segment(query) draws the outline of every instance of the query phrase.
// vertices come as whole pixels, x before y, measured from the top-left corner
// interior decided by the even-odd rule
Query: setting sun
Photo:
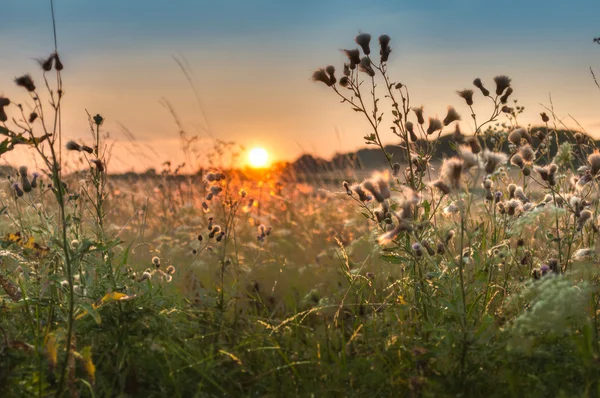
[[[263,148],[254,148],[250,151],[248,155],[248,159],[250,166],[256,168],[260,168],[265,167],[268,163],[268,155],[267,151]]]

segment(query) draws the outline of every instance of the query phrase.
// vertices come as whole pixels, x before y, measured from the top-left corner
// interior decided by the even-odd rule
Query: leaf
[[[381,254],[381,259],[386,262],[392,264],[403,264],[408,262],[408,258],[402,257],[397,254]]]
[[[94,384],[95,382],[95,374],[96,368],[93,362],[92,357],[91,346],[87,346],[81,351],[81,355],[84,366],[85,369],[91,380],[91,383]]]
[[[130,297],[126,294],[118,292],[112,292],[107,294],[103,297],[102,298],[100,302],[100,305],[102,305],[109,302],[123,300],[125,298],[129,299],[134,297]]]
[[[57,340],[55,335],[54,334],[50,334],[47,338],[46,345],[46,351],[48,355],[48,359],[52,367],[55,367],[57,362],[58,346]]]
[[[94,318],[95,322],[99,325],[101,324],[101,319],[100,315],[94,306],[87,303],[84,303],[80,304],[81,308],[85,310],[74,319],[78,320],[86,316],[88,313]]]

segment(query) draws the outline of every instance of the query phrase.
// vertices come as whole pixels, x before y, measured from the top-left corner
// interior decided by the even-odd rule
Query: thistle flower
[[[83,151],[89,154],[92,154],[93,153],[93,149],[90,147],[86,145],[81,145],[81,151]]]
[[[586,185],[593,180],[593,177],[589,174],[585,174],[577,179],[575,186],[577,190],[582,190],[585,186]]]
[[[446,235],[445,240],[445,245],[447,246],[450,242],[455,236],[455,231],[450,229]]]
[[[222,230],[216,238],[216,242],[221,242],[221,241],[224,237],[227,234],[223,231]]]
[[[214,185],[210,187],[210,193],[211,193],[215,196],[222,192],[223,188],[220,186]]]
[[[375,180],[378,186],[380,194],[386,199],[390,198],[391,196],[391,192],[388,183],[382,176],[378,176]]]
[[[356,66],[360,64],[360,53],[358,49],[354,49],[350,50],[346,49],[342,50],[348,58],[350,62],[349,69],[354,70]]]
[[[503,113],[512,114],[514,110],[512,107],[504,106],[501,109],[501,110]]]
[[[535,152],[531,146],[531,145],[527,144],[520,147],[518,152],[525,162],[532,163],[535,159]]]
[[[388,199],[390,194],[388,186],[387,188],[387,183],[384,182],[385,192],[380,192],[380,185],[378,184],[378,187],[375,187],[374,181],[370,180],[363,181],[363,188],[370,192],[376,200],[377,202],[382,203],[387,197]],[[378,183],[376,180],[375,183]]]
[[[438,119],[429,117],[429,125],[427,130],[426,131],[428,135],[432,135],[435,132],[442,129],[443,127],[442,122]]]
[[[470,89],[464,89],[460,91],[457,91],[457,94],[466,101],[467,106],[472,106],[474,103],[473,99],[474,91]]]
[[[493,186],[493,181],[487,178],[483,181],[482,185],[485,190],[491,190]]]
[[[30,92],[34,92],[36,89],[36,87],[33,81],[33,80],[29,74],[26,74],[19,77],[14,80],[17,85],[18,86],[23,87],[29,91]]]
[[[23,190],[25,193],[31,192],[32,188],[28,178],[28,171],[27,166],[21,166],[19,169],[19,174]]]
[[[473,153],[470,146],[466,145],[462,145],[457,148],[457,151],[463,160],[464,163],[463,166],[465,170],[468,170],[475,166],[479,163],[477,155]]]
[[[389,56],[391,52],[392,51],[390,45],[389,47],[390,37],[387,35],[383,35],[379,36],[380,51],[381,59],[381,63],[387,62],[389,58]]]
[[[521,170],[524,166],[524,161],[522,156],[518,153],[517,153],[513,155],[511,159],[511,164],[512,164],[520,168]]]
[[[322,68],[318,69],[319,70],[314,71],[312,76],[312,80],[316,82],[321,82],[325,84],[330,87],[334,84],[331,80],[326,71]]]
[[[344,62],[343,72],[344,76],[346,76],[347,77],[351,75],[351,72],[349,64],[345,63]]]
[[[149,280],[151,277],[152,276],[150,272],[146,271],[138,278],[138,282],[142,282],[146,280]]]
[[[517,188],[516,184],[512,184],[512,183],[507,186],[507,190],[509,194],[509,199],[514,199],[515,195],[516,188]]]
[[[332,65],[328,65],[325,69],[327,74],[329,75],[329,78],[332,86],[334,84],[338,81],[337,80],[335,77],[335,67]]]
[[[480,78],[476,78],[473,82],[473,83],[476,87],[480,89],[480,90],[484,96],[489,96],[490,92],[484,87],[482,82]]]
[[[97,159],[93,159],[89,161],[95,165],[99,173],[104,172],[105,169],[103,165],[101,160]]]
[[[414,131],[414,126],[412,122],[408,121],[405,124],[405,126],[410,136],[410,138],[412,142],[416,142],[417,141],[417,137]]]
[[[66,149],[69,150],[77,151],[81,151],[81,146],[75,142],[73,141],[68,141],[66,145]]]
[[[415,254],[416,258],[417,256],[418,258],[423,256],[423,252],[421,244],[417,242],[412,245],[412,249]]]
[[[350,80],[347,76],[343,76],[339,81],[339,85],[343,87],[348,87]]]
[[[54,53],[49,56],[45,58],[43,58],[37,59],[37,61],[44,72],[49,72],[52,68],[55,55],[54,56]]]
[[[444,159],[441,168],[440,172],[440,176],[443,181],[448,182],[450,186],[456,189],[460,188],[460,182],[462,174],[464,161],[461,158],[454,158]]]
[[[540,113],[541,118],[544,123],[545,123],[549,122],[549,118],[547,114],[545,112],[541,112],[543,113]]]
[[[10,105],[10,100],[8,98],[0,96],[0,108],[6,106]]]
[[[160,266],[160,258],[156,256],[155,255],[152,259],[152,264],[157,268],[161,267]]]
[[[489,174],[494,173],[499,166],[507,162],[508,158],[506,154],[499,152],[492,152],[486,149],[483,153],[482,159],[485,171]]]
[[[208,237],[212,239],[216,234],[221,232],[221,230],[220,226],[216,225],[212,228],[212,229],[208,236]]]
[[[31,183],[31,187],[33,188],[37,188],[37,180],[39,176],[40,175],[36,172],[35,171],[32,175],[33,177]]]
[[[591,219],[593,214],[590,210],[586,209],[581,212],[580,216],[577,221],[577,231],[581,231],[586,223]]]
[[[370,54],[370,45],[371,35],[366,33],[362,33],[355,37],[355,39],[356,43],[362,48],[363,52],[366,56]]]
[[[423,106],[419,107],[413,107],[412,110],[415,114],[417,118],[417,122],[421,125],[423,125],[425,122],[423,115]]]
[[[64,67],[63,63],[62,63],[58,53],[55,52],[54,55],[54,60],[55,60],[54,64],[55,70],[60,71],[64,69]]]
[[[13,189],[14,189],[17,196],[18,197],[22,197],[24,194],[23,190],[22,190],[18,184],[19,183],[14,183],[13,185]]]
[[[512,87],[508,87],[508,88],[504,94],[500,99],[500,100],[502,104],[506,104],[510,95],[514,92],[513,91]]]
[[[461,117],[453,107],[448,107],[447,115],[443,121],[444,126],[448,126],[450,124],[455,121],[461,120]]]
[[[28,121],[30,124],[34,122],[38,117],[38,114],[35,112],[31,112],[29,117]]]
[[[359,185],[354,185],[353,188],[354,192],[356,192],[359,197],[359,200],[363,202],[366,202],[372,199],[366,194],[366,193],[363,188]]]
[[[401,167],[402,166],[398,163],[394,163],[392,167],[393,167],[393,171],[392,172],[394,177],[397,177],[400,171]]]
[[[518,188],[517,186],[514,192],[514,197],[523,203],[528,203],[529,201],[528,197],[525,194],[523,188],[519,186]]]
[[[431,186],[438,189],[442,194],[446,195],[450,193],[450,189],[446,183],[443,180],[439,179],[432,182],[431,181]]]
[[[513,216],[518,214],[522,208],[521,202],[515,199],[510,199],[506,204],[506,210],[508,215]]]
[[[465,141],[471,148],[472,153],[477,154],[481,152],[481,146],[477,137],[473,136],[469,136]]]
[[[359,67],[360,71],[367,73],[370,77],[374,77],[375,76],[375,72],[373,68],[371,66],[371,62],[369,58],[367,57],[363,57],[360,62]]]
[[[496,94],[498,95],[502,95],[502,94],[506,89],[510,87],[511,79],[505,75],[502,75],[494,77],[494,81],[496,84]]]
[[[166,274],[170,275],[174,274],[176,270],[174,266],[173,265],[169,265],[166,269],[166,271],[165,269]]]
[[[596,149],[593,153],[588,156],[587,160],[591,167],[590,172],[592,176],[596,176],[600,171],[600,152]]]
[[[352,194],[352,192],[349,186],[348,182],[344,181],[342,184],[343,187],[347,194],[347,195],[351,196]]]

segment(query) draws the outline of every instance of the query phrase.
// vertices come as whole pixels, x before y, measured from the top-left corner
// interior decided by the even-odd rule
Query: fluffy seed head
[[[440,176],[443,181],[448,182],[450,186],[457,189],[460,188],[460,181],[461,179],[464,161],[461,158],[454,158],[444,159],[441,167]]]
[[[506,104],[508,101],[509,96],[513,93],[513,91],[512,87],[508,87],[508,88],[504,94],[500,99],[501,103]]]
[[[502,75],[494,77],[494,81],[496,84],[496,94],[498,95],[502,95],[502,94],[506,89],[510,87],[511,79],[505,75]]]
[[[450,193],[450,189],[446,183],[443,180],[439,179],[432,182],[431,185],[439,190],[442,194],[446,195]]]
[[[443,127],[442,122],[438,119],[429,117],[429,125],[427,130],[427,134],[431,135],[437,131],[441,130]]]
[[[465,100],[467,105],[472,106],[474,103],[473,99],[474,91],[470,89],[463,89],[465,90],[457,91],[457,93],[458,95]]]
[[[321,82],[327,85],[327,86],[331,86],[334,84],[331,80],[324,68],[317,69],[319,70],[314,71],[312,76],[312,80],[316,82]]]
[[[522,157],[519,153],[516,153],[511,159],[511,164],[512,164],[522,169],[524,166],[524,161]]]
[[[375,76],[375,72],[373,68],[371,66],[371,62],[369,58],[367,57],[363,57],[360,62],[359,67],[360,71],[367,73],[370,77],[374,77]]]
[[[590,172],[592,176],[596,176],[600,171],[600,152],[597,151],[599,150],[595,150],[592,154],[589,155],[587,159],[589,164],[590,164]]]
[[[457,111],[452,107],[448,107],[447,115],[443,121],[444,126],[448,126],[450,124],[455,121],[461,120],[461,118]]]
[[[489,96],[490,92],[484,86],[480,78],[476,78],[473,82],[473,83],[476,87],[480,89],[480,90],[484,96]]]
[[[26,74],[19,77],[14,80],[17,85],[24,88],[30,92],[34,92],[36,89],[36,87],[33,81],[33,80],[29,74]]]
[[[415,114],[417,118],[417,122],[421,125],[423,125],[425,122],[423,114],[423,106],[419,107],[413,107],[412,110]]]
[[[77,151],[81,151],[81,146],[75,142],[73,141],[68,141],[66,145],[66,149],[68,150]]]
[[[494,173],[499,166],[507,162],[508,158],[506,154],[499,152],[492,152],[486,149],[483,153],[482,159],[485,171],[489,174]]]
[[[362,33],[358,35],[357,35],[355,39],[356,43],[362,48],[363,52],[366,56],[370,54],[370,47],[371,35],[367,33]]]
[[[160,265],[160,258],[156,256],[155,255],[152,259],[152,264],[156,266],[157,267],[161,266]]]
[[[520,147],[518,152],[525,162],[532,163],[535,159],[535,152],[531,146],[531,145],[527,144]]]
[[[380,35],[379,38],[380,49],[381,61],[382,63],[388,61],[391,50],[392,52],[390,45],[389,47],[390,37],[387,35]]]
[[[360,64],[360,53],[358,49],[354,49],[350,50],[346,49],[342,50],[347,57],[350,62],[349,69],[354,70],[357,65]]]
[[[477,137],[473,136],[469,136],[465,141],[471,148],[472,153],[477,154],[481,152],[481,146]]]

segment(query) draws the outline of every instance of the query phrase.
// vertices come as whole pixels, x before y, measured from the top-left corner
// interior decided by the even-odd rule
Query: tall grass
[[[0,308],[0,393],[4,396],[554,396],[597,396],[600,392],[598,364],[598,182],[600,155],[586,133],[566,131],[550,109],[541,114],[540,127],[522,127],[517,119],[526,110],[516,103],[509,77],[497,76],[492,85],[475,78],[473,89],[459,90],[460,105],[449,107],[445,120],[425,119],[425,108],[412,105],[408,85],[389,76],[390,37],[380,36],[379,58],[372,53],[370,35],[360,34],[343,67],[317,69],[312,78],[325,86],[371,129],[364,142],[379,147],[390,168],[360,182],[352,169],[338,172],[349,181],[337,186],[293,181],[285,169],[254,172],[212,166],[187,176],[167,163],[160,174],[110,176],[110,147],[105,139],[102,116],[87,114],[91,132],[88,142],[61,142],[62,63],[57,49],[40,63],[40,77],[22,76],[16,84],[29,95],[31,113],[4,97],[0,98],[1,153],[23,145],[44,161],[35,174],[23,166],[6,179],[1,197],[0,282],[3,292]],[[446,159],[434,159],[440,135],[451,132],[453,155]],[[391,135],[403,149],[403,159],[393,159],[382,142]],[[67,159],[77,158],[87,167],[69,175],[61,172]],[[213,159],[228,153],[232,145],[217,141]],[[489,103],[488,115],[475,114],[473,103]],[[469,134],[459,130],[460,111],[468,116]]]

